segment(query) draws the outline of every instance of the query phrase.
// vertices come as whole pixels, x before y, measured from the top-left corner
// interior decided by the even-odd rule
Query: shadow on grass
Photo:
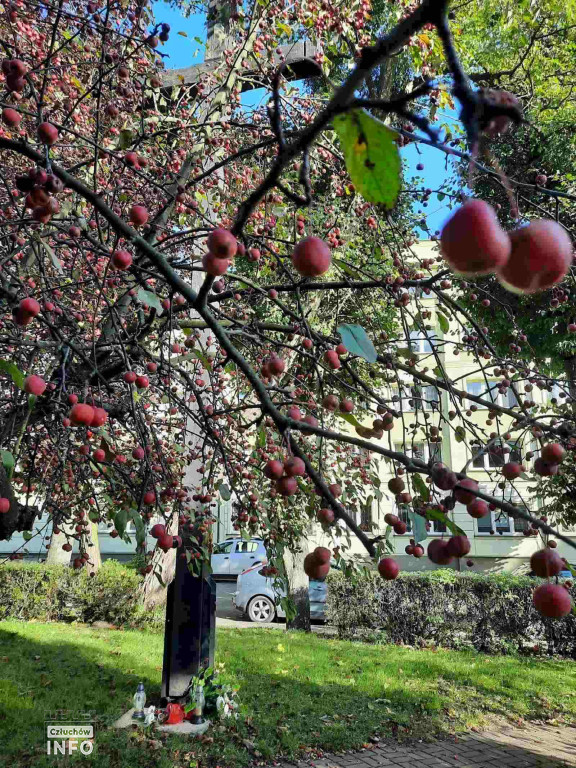
[[[203,743],[181,737],[111,729],[112,722],[129,708],[138,682],[143,681],[149,697],[159,694],[162,656],[162,635],[90,629],[68,625],[13,625],[0,628],[0,763],[15,768],[53,768],[57,758],[59,765],[97,766],[101,768],[205,768],[209,766],[232,768],[248,765],[255,755],[267,760],[279,754],[294,755],[307,746],[336,751],[358,747],[373,735],[427,737],[463,727],[477,696],[494,694],[490,685],[467,685],[473,681],[441,658],[409,657],[398,649],[351,649],[349,644],[316,640],[307,636],[278,635],[276,631],[232,632],[220,634],[218,660],[227,664],[227,676],[239,690],[245,721],[227,722],[225,728],[211,729],[209,742]],[[91,757],[55,758],[46,754],[45,714],[55,710],[94,711],[95,749]],[[439,680],[463,690],[453,705],[462,707],[462,713],[450,712],[451,689],[439,690]],[[374,674],[359,680],[369,664]],[[385,670],[379,672],[379,663],[386,664]],[[463,699],[469,698],[468,711]]]

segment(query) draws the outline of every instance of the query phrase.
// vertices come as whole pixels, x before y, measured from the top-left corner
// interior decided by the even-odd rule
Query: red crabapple
[[[5,124],[9,127],[14,128],[18,126],[21,121],[22,117],[19,112],[11,108],[4,108],[2,111],[2,119]]]
[[[543,461],[549,464],[558,464],[562,462],[564,457],[565,451],[563,447],[558,443],[550,443],[543,446],[541,453],[541,457]]]
[[[143,206],[139,205],[135,205],[131,207],[129,217],[130,222],[136,227],[140,227],[145,225],[147,223],[149,216],[147,209]]]
[[[32,395],[39,396],[43,394],[45,390],[47,385],[45,381],[39,376],[33,374],[26,377],[24,384],[24,389],[27,393]]]
[[[544,616],[548,618],[561,618],[569,614],[572,609],[572,599],[567,589],[563,585],[549,583],[545,583],[537,587],[533,594],[533,603],[537,610]]]
[[[58,131],[54,125],[48,122],[43,122],[38,126],[37,133],[39,139],[44,145],[51,146],[57,142],[59,137]]]
[[[386,580],[392,580],[396,579],[400,571],[400,568],[398,564],[393,558],[387,557],[380,560],[377,567],[380,575]]]
[[[202,258],[202,267],[206,273],[214,277],[220,277],[226,273],[230,265],[229,261],[224,258],[219,258],[210,252],[206,252]]]
[[[89,426],[94,418],[94,408],[88,404],[76,403],[70,411],[69,416],[71,421],[75,426],[84,425]]]
[[[124,250],[118,250],[113,253],[111,261],[115,269],[119,271],[123,271],[127,269],[131,266],[133,260],[131,255],[128,251]]]
[[[477,199],[467,201],[458,209],[444,226],[441,236],[441,252],[452,269],[459,274],[476,275],[488,274],[505,265],[510,255],[511,245],[507,234],[500,226],[495,211],[487,202]]]
[[[572,246],[568,233],[557,223],[550,220],[534,220],[529,224],[514,231],[509,235],[512,246],[510,257],[506,264],[498,269],[497,276],[502,285],[507,289],[516,293],[531,294],[550,288],[563,280],[572,264]]]
[[[231,232],[223,228],[219,228],[212,231],[208,237],[207,242],[207,246],[210,253],[217,258],[222,259],[231,259],[236,255],[238,248],[237,240]]]
[[[329,246],[322,240],[316,237],[311,236],[304,239],[297,244],[292,255],[292,262],[296,270],[304,277],[315,277],[324,274],[330,268],[332,256]]]

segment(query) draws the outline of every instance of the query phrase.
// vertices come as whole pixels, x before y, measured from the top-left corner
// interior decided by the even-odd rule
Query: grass
[[[217,660],[225,666],[223,677],[239,689],[242,717],[236,722],[213,728],[204,742],[110,729],[109,724],[129,707],[138,681],[143,680],[148,693],[159,693],[162,657],[162,636],[142,632],[93,629],[76,625],[8,622],[0,623],[0,763],[16,768],[53,768],[55,759],[61,764],[88,765],[103,768],[137,768],[153,766],[160,768],[235,768],[249,764],[255,753],[262,761],[280,754],[291,756],[311,748],[338,750],[362,746],[372,735],[410,737],[440,735],[479,726],[496,716],[576,722],[576,662],[561,660],[485,656],[470,651],[420,650],[391,646],[375,646],[265,629],[223,629],[218,632]],[[72,763],[45,754],[44,712],[57,709],[95,710],[95,750],[91,757],[72,759]]]

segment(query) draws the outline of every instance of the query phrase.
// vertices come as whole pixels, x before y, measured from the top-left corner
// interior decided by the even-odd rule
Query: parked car
[[[237,581],[237,589],[231,598],[234,607],[252,621],[258,623],[271,622],[276,618],[285,618],[285,613],[278,601],[285,596],[285,591],[275,591],[273,584],[273,579],[264,575],[263,570],[264,564],[260,563],[249,568],[239,575]],[[310,598],[310,616],[314,619],[324,619],[327,587],[325,581],[310,580],[309,594]]]
[[[212,574],[218,577],[235,577],[251,566],[266,560],[266,550],[262,539],[256,538],[248,540],[237,538],[230,538],[215,545],[211,558]]]

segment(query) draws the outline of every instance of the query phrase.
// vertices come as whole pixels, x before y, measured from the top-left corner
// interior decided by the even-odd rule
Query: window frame
[[[489,471],[500,468],[507,462],[513,461],[522,464],[522,446],[512,441],[506,441],[503,445],[511,449],[508,454],[502,454],[501,463],[490,463],[490,458],[498,454],[491,450],[484,452],[480,458],[481,458],[483,462],[482,466],[476,466],[474,455],[474,450],[471,448],[472,460],[472,469],[480,471]],[[512,455],[515,453],[517,454],[516,456]]]
[[[481,537],[492,536],[523,537],[523,530],[515,530],[515,520],[501,510],[497,509],[493,511],[491,509],[488,516],[475,520],[475,524],[474,535]],[[516,500],[520,501],[520,495],[509,485],[502,492],[502,498],[513,503]],[[498,530],[497,519],[505,514],[508,522],[508,529],[501,532]],[[490,530],[480,530],[481,521],[490,519]],[[490,494],[490,489],[487,484],[480,483],[479,490],[484,493]],[[521,518],[518,522],[524,524],[523,528],[527,527],[525,523]],[[490,532],[494,530],[494,535]]]
[[[435,342],[441,341],[438,333],[434,330],[424,332],[414,328],[410,333],[409,340],[409,347],[411,351],[413,350],[415,354],[423,355],[424,354],[433,354],[437,345]]]
[[[394,533],[395,536],[412,536],[412,525],[408,513],[411,508],[410,504],[405,505],[394,503],[394,512],[407,526],[407,530],[405,534],[398,534]],[[422,461],[430,462],[430,443],[422,442],[407,446],[406,455],[413,457],[418,448],[422,447]],[[429,521],[433,527],[428,532],[428,537],[435,536],[441,536],[449,531],[445,525],[443,530],[436,530],[436,527],[441,525],[440,521],[433,520]],[[442,443],[433,443],[437,446],[440,453],[439,457],[434,457],[434,462],[442,462],[442,457],[441,453],[442,447]],[[394,443],[394,450],[403,452],[403,447],[402,443]],[[448,491],[443,495],[448,497],[452,493]]]

